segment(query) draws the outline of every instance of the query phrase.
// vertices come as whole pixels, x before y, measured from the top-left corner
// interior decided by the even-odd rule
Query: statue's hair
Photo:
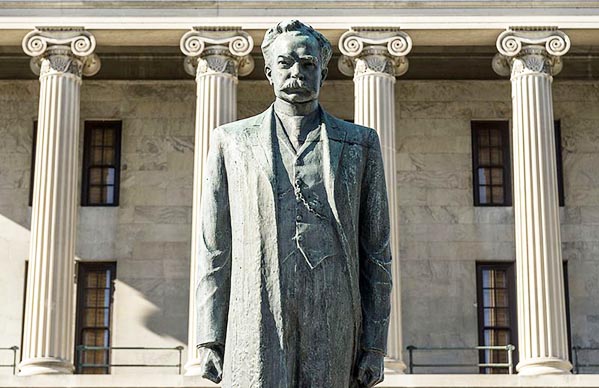
[[[320,33],[312,28],[312,27],[297,20],[293,19],[280,22],[274,27],[269,29],[266,33],[263,42],[261,46],[265,62],[268,66],[271,46],[279,35],[289,32],[297,32],[302,35],[311,36],[317,40],[320,48],[320,58],[322,62],[321,67],[326,70],[332,55],[332,47],[330,42]]]

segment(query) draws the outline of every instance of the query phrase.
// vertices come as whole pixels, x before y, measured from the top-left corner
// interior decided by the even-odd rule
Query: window
[[[517,346],[517,329],[514,271],[514,263],[477,263],[477,287],[478,293],[477,297],[479,330],[479,346],[501,346],[511,344]],[[504,350],[481,350],[479,355],[480,363],[508,363],[508,353]],[[487,368],[481,368],[481,373],[490,374],[509,373],[507,368]],[[517,362],[517,353],[513,352],[515,366]]]
[[[33,196],[34,179],[35,169],[36,154],[37,136],[37,120],[33,121],[32,144],[32,151],[31,160],[30,175],[29,198],[29,206],[32,206]]]
[[[118,206],[119,192],[120,170],[121,126],[121,121],[85,121],[84,148],[82,190],[82,206]]]
[[[474,185],[474,206],[511,206],[511,186],[509,138],[509,121],[472,121],[473,179]]]
[[[79,262],[78,269],[76,341],[76,369],[78,374],[110,374],[110,352],[109,348],[111,341],[111,325],[114,285],[116,274],[116,263]],[[98,347],[90,350],[81,349],[81,346]]]
[[[472,121],[473,180],[474,185],[474,206],[512,206],[510,159],[509,121]],[[557,119],[554,123],[555,135],[558,194],[559,206],[564,206],[565,202],[561,139],[561,122]]]

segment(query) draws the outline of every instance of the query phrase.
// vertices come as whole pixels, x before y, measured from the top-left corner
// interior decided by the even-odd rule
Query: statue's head
[[[266,32],[262,46],[263,55],[265,60],[265,73],[277,97],[290,103],[303,103],[318,99],[320,88],[327,74],[327,66],[332,54],[331,44],[324,36],[311,27],[296,20],[282,21]]]

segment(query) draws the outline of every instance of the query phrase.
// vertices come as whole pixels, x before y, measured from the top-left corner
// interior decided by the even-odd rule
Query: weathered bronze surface
[[[297,21],[284,21],[268,31],[262,46],[266,64],[265,72],[275,91],[276,101],[268,110],[254,117],[221,126],[212,132],[202,189],[202,214],[197,287],[198,341],[205,377],[226,387],[324,387],[370,387],[382,380],[390,310],[391,273],[390,230],[383,164],[378,136],[374,130],[333,118],[318,105],[318,97],[331,54],[330,42],[312,28]]]

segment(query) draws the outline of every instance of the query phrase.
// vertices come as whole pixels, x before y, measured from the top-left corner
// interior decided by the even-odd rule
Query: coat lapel
[[[335,119],[322,109],[323,131],[322,135],[323,147],[323,177],[327,194],[335,218],[340,225],[337,207],[335,201],[335,189],[337,174],[345,143],[347,133],[339,127]],[[270,183],[273,191],[273,198],[276,198],[276,178],[273,160],[274,155],[273,150],[273,121],[274,109],[272,105],[267,110],[257,117],[253,124],[246,129],[246,136],[248,140],[248,147],[260,170],[266,177]]]
[[[336,123],[336,119],[331,116],[322,109],[324,130],[323,137],[323,153],[324,175],[323,177],[329,201],[335,218],[340,226],[340,222],[335,199],[335,187],[338,169],[345,144],[346,132],[340,129]]]
[[[273,132],[272,128],[273,108],[271,104],[271,107],[261,114],[257,118],[253,125],[246,130],[246,134],[250,151],[253,157],[257,163],[260,171],[265,174],[271,185],[274,193],[276,190],[276,178],[274,170],[273,157]]]

